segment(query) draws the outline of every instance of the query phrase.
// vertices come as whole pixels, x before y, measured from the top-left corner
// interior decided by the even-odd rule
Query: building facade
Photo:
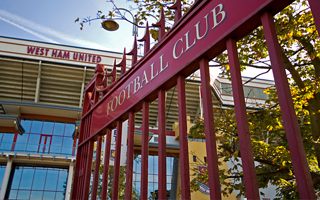
[[[0,184],[1,188],[0,199],[70,199],[70,195],[75,159],[78,132],[82,106],[82,93],[85,86],[93,75],[95,66],[99,63],[111,66],[114,60],[122,57],[118,53],[88,49],[31,41],[10,38],[0,37]]]
[[[0,187],[0,199],[70,199],[72,187],[72,181],[75,168],[75,158],[77,146],[77,141],[83,101],[83,91],[93,76],[97,64],[104,64],[107,72],[112,70],[114,60],[118,61],[122,60],[122,54],[118,53],[31,41],[10,38],[0,37]],[[178,113],[177,90],[175,87],[166,92],[167,132],[166,140],[167,150],[167,196],[171,199],[179,199],[179,141],[179,134],[177,126]],[[157,101],[150,102],[150,120],[148,194],[149,199],[156,199],[158,190],[158,137],[157,128],[158,124]],[[186,86],[186,102],[189,128],[195,120],[202,117],[202,112],[199,77],[197,73],[189,77]],[[141,111],[136,114],[134,145],[135,153],[133,172],[133,190],[137,199],[139,197],[141,178],[141,131],[142,115]],[[211,82],[214,107],[233,107],[231,85],[228,79],[219,77]],[[254,109],[257,104],[263,103],[267,96],[262,92],[265,88],[273,85],[273,81],[261,80],[256,80],[245,85],[244,91],[247,101],[247,107]],[[203,141],[189,139],[189,149],[205,162]],[[202,184],[201,190],[192,194],[193,199],[210,199],[205,184]],[[195,162],[194,156],[190,152],[189,163]],[[109,162],[113,162],[113,151],[111,147],[111,158]],[[103,146],[107,143],[103,137]],[[250,79],[243,78],[244,82]],[[122,162],[125,166],[125,157]],[[230,200],[236,197],[231,195]]]

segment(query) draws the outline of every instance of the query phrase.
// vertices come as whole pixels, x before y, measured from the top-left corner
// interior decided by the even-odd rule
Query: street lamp
[[[137,30],[138,26],[136,23],[136,19],[132,13],[128,10],[124,8],[120,8],[116,7],[115,8],[116,13],[120,15],[120,18],[110,18],[103,21],[102,22],[101,24],[104,29],[108,31],[115,31],[119,28],[119,24],[115,21],[116,19],[123,20],[124,20],[132,24],[133,26],[132,30],[132,34],[133,36],[137,36],[138,35],[138,31]],[[124,11],[130,14],[132,18],[132,21],[128,20],[121,12],[122,11]]]
[[[119,24],[111,18],[109,19],[107,19],[101,22],[102,27],[106,30],[110,31],[114,31],[118,30],[119,26]]]

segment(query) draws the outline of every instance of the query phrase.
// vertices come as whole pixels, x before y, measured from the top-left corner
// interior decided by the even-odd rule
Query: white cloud
[[[19,29],[24,31],[28,33],[45,41],[46,42],[54,43],[58,43],[58,42],[50,38],[43,35],[32,30],[28,28],[18,24],[8,19],[4,18],[0,16],[0,21],[1,20],[5,22],[18,28]],[[0,15],[1,15],[1,9],[0,11]]]
[[[39,38],[47,42],[55,43],[59,43],[52,38],[59,38],[59,39],[72,44],[73,45],[77,46],[81,46],[89,48],[100,49],[106,49],[106,47],[100,44],[93,42],[74,37],[58,31],[52,29],[34,22],[11,13],[0,9],[0,20],[1,20],[18,28]]]

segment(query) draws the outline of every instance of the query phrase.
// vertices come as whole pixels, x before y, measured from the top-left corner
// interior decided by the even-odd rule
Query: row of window
[[[244,94],[245,98],[251,98],[262,99],[266,100],[268,97],[268,95],[264,93],[264,89],[262,88],[255,87],[249,86],[244,86],[243,89]],[[220,83],[221,85],[221,93],[227,95],[232,95],[232,87],[230,83]]]
[[[73,136],[75,129],[75,124],[62,123],[54,122],[31,120],[22,120],[21,124],[25,131],[22,135],[18,135],[16,142],[14,144],[14,139],[15,135],[6,133],[0,133],[0,151],[9,151],[33,153],[59,154],[66,155],[71,155],[74,150],[73,141]]]
[[[148,157],[148,198],[150,199],[154,199],[157,191],[158,189],[158,156],[154,156],[150,155]],[[141,155],[139,155],[134,159],[133,172],[133,189],[140,197],[141,179]],[[174,171],[174,159],[177,159],[173,157],[167,157],[166,160],[166,168],[167,190],[168,192],[172,190],[172,186],[174,185],[173,175]]]
[[[9,182],[7,191],[6,195],[6,199],[11,200],[24,200],[28,199],[37,200],[61,200],[65,199],[65,194],[68,175],[68,169],[40,167],[20,166],[16,166],[12,168],[11,178]],[[5,171],[5,166],[1,164],[0,169],[0,186],[2,185],[2,181]]]

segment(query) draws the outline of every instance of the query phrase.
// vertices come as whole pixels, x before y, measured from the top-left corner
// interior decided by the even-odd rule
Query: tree
[[[126,172],[126,167],[124,166],[120,166],[119,188],[118,194],[119,198],[120,199],[124,199],[125,195],[125,190]],[[113,178],[114,166],[110,165],[109,167],[108,174],[107,194],[107,199],[111,199],[112,195],[113,187],[112,182],[113,184]],[[103,165],[100,165],[99,170],[99,176],[97,192],[97,196],[100,197],[101,197],[102,191],[102,184],[103,176],[102,178],[103,172]],[[135,200],[139,199],[139,192],[134,188],[133,187],[132,198],[134,200]],[[91,186],[90,189],[92,189]]]
[[[101,20],[109,18],[112,18],[124,20],[130,23],[135,25],[140,28],[144,28],[146,26],[146,22],[149,21],[149,26],[151,26],[150,33],[153,39],[158,40],[158,30],[152,28],[152,24],[157,22],[160,17],[160,10],[165,7],[164,12],[166,19],[166,28],[167,30],[171,28],[174,22],[174,13],[173,9],[168,9],[175,4],[172,0],[163,0],[159,1],[153,0],[133,0],[134,6],[131,5],[129,9],[125,9],[119,8],[113,0],[107,0],[106,3],[112,4],[113,8],[106,12],[98,10],[94,18],[90,16],[81,18],[79,17],[75,19],[75,23],[79,23],[81,31],[84,28],[85,24],[89,24],[93,21],[97,20]],[[189,3],[189,0],[181,0],[182,9],[182,13],[186,13],[192,4],[193,3]],[[134,20],[125,16],[127,12],[134,14]]]
[[[306,0],[297,0],[280,13],[275,16],[278,36],[282,51],[282,57],[285,62],[285,67],[287,71],[296,114],[297,114],[312,177],[316,190],[320,192],[320,86],[320,42],[313,18]],[[274,87],[266,90],[270,97],[266,104],[256,111],[248,113],[250,131],[254,154],[254,158],[257,164],[256,169],[260,187],[265,187],[269,182],[277,186],[279,198],[295,199],[297,195],[291,163],[277,99]],[[242,184],[238,184],[242,177],[241,162],[241,153],[239,149],[233,110],[217,109],[220,116],[215,122],[217,131],[224,135],[220,140],[219,149],[220,156],[224,158],[226,162],[233,162],[233,167],[221,171],[222,182],[225,186],[223,191],[227,193],[237,189],[243,194]],[[271,67],[269,61],[262,28],[260,27],[238,42],[240,60],[242,70],[253,67],[269,71]],[[158,18],[159,9],[164,6],[169,6],[171,1],[165,0],[161,1],[151,0],[142,1],[134,0],[137,6],[136,17],[139,25],[143,25],[143,21],[149,17]],[[221,67],[224,75],[229,76],[228,56],[224,53],[214,59],[217,67]],[[201,135],[201,127],[203,122],[199,121],[190,132],[196,135]],[[183,1],[186,11],[190,5],[186,1]],[[100,19],[107,15],[98,12]],[[198,179],[205,179],[205,174],[202,178],[199,173]],[[231,178],[234,182],[224,181]],[[167,16],[173,13],[166,11]]]
[[[282,50],[282,56],[285,62],[285,67],[289,74],[288,78],[294,103],[294,107],[299,121],[300,128],[315,189],[319,194],[320,188],[320,145],[320,80],[320,41],[314,23],[312,15],[306,1],[299,0],[289,6],[276,16],[276,22],[278,37]],[[265,91],[269,96],[269,99],[261,109],[254,112],[248,112],[250,131],[255,160],[257,164],[256,169],[260,188],[265,187],[268,183],[272,183],[278,187],[278,193],[279,198],[290,199],[294,199],[298,198],[296,189],[296,185],[291,164],[290,157],[280,115],[280,110],[274,88],[270,88]],[[228,192],[238,189],[243,193],[243,188],[238,183],[242,177],[241,162],[237,161],[242,158],[239,149],[236,128],[232,110],[217,110],[221,117],[217,118],[215,123],[217,131],[225,135],[220,139],[219,152],[224,158],[226,162],[235,161],[232,168],[219,171],[224,179],[222,182]],[[267,50],[264,41],[262,28],[260,27],[238,42],[240,60],[242,69],[253,67],[268,70],[271,68],[268,58]],[[214,60],[218,66],[222,66],[223,73],[229,77],[229,68],[226,54],[222,54]],[[225,179],[234,179],[236,184],[225,183]],[[198,123],[196,126],[201,127]]]

